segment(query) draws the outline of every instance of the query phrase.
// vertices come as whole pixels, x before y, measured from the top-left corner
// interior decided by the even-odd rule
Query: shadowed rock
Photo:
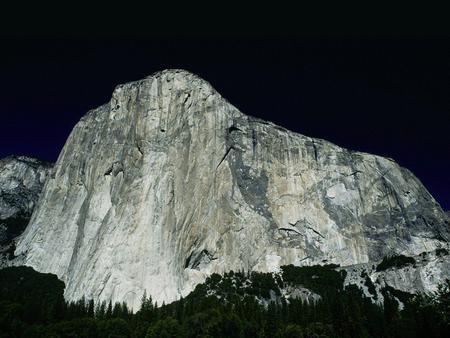
[[[14,251],[14,245],[13,241],[17,236],[21,234],[27,225],[33,210],[38,200],[44,184],[51,170],[52,164],[35,159],[23,156],[10,156],[0,160],[0,267],[12,264],[11,258]]]

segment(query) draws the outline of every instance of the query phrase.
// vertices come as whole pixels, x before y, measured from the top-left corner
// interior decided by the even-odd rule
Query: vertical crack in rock
[[[216,167],[216,171],[222,163],[227,157],[231,150],[234,150],[234,147],[232,146],[230,146],[227,150],[226,152]]]
[[[317,164],[318,161],[318,155],[317,146],[314,140],[312,140],[312,144],[314,151],[314,157]]]
[[[255,156],[257,143],[257,138],[255,129],[252,129],[252,145],[253,153]]]
[[[144,154],[143,150],[142,149],[140,144],[138,143],[136,143],[136,147],[141,156],[145,155]]]
[[[186,93],[183,103],[184,106],[190,97],[192,95],[190,93]]]

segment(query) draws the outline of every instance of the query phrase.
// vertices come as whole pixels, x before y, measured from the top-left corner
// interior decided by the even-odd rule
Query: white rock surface
[[[189,292],[210,273],[232,270],[274,270],[285,264],[307,265],[327,262],[347,265],[378,260],[387,254],[398,253],[414,255],[440,247],[448,247],[449,233],[448,219],[440,207],[414,175],[391,160],[383,157],[347,150],[325,141],[300,135],[265,121],[244,115],[217,93],[207,82],[183,70],[166,70],[143,80],[118,86],[114,91],[110,102],[89,112],[74,128],[57,162],[54,176],[47,182],[38,206],[17,247],[16,254],[24,254],[26,263],[39,271],[56,273],[66,284],[65,296],[69,299],[77,299],[83,296],[97,300],[125,301],[137,310],[144,290],[159,302],[169,302]]]

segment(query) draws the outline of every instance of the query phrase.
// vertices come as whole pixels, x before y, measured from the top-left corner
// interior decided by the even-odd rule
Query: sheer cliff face
[[[109,103],[89,112],[74,128],[58,160],[54,175],[46,184],[40,203],[18,245],[16,254],[25,254],[26,263],[39,271],[55,273],[66,282],[66,295],[70,300],[84,296],[100,300],[125,301],[136,308],[145,289],[158,303],[171,301],[188,292],[209,273],[243,269],[249,270],[272,271],[285,264],[305,265],[328,262],[346,265],[377,260],[387,254],[398,253],[414,255],[448,245],[449,235],[448,219],[434,199],[411,173],[387,158],[347,150],[325,141],[300,135],[270,123],[244,115],[224,99],[205,81],[185,71],[171,70],[157,73],[143,80],[119,86],[115,90]]]
[[[23,156],[10,156],[0,160],[0,267],[11,263],[9,259],[9,253],[13,239],[23,231],[28,223],[32,212],[37,202],[45,181],[49,174],[51,168],[51,164],[27,157]]]

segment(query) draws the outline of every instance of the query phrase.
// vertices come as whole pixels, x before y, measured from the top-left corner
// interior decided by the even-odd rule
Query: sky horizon
[[[0,56],[0,93],[2,122],[0,126],[0,157],[11,155],[27,155],[54,162],[73,127],[86,112],[108,101],[115,86],[122,83],[141,79],[157,71],[169,68],[182,68],[194,73],[211,83],[216,90],[243,113],[270,121],[298,133],[327,140],[345,148],[393,158],[396,162],[412,171],[422,182],[445,210],[450,210],[449,181],[450,163],[449,124],[449,83],[448,40],[427,38],[210,38],[189,39],[185,38],[75,38],[11,37],[4,40],[5,53]]]

